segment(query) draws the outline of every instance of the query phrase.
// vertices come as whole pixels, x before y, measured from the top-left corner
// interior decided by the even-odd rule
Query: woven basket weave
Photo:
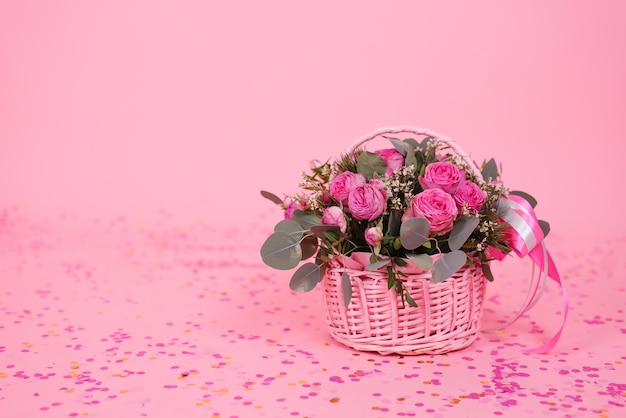
[[[350,269],[335,260],[327,268],[323,280],[327,327],[333,338],[344,345],[363,351],[373,351],[385,354],[415,355],[420,354],[440,354],[468,347],[476,338],[481,321],[486,286],[481,267],[476,265],[464,266],[450,278],[439,283],[430,283],[431,272],[412,273],[403,279],[405,287],[418,305],[413,307],[403,303],[401,296],[387,286],[387,272],[383,270],[371,271]],[[455,153],[475,170],[475,175],[482,178],[477,167],[462,150],[450,139],[430,130],[410,127],[393,127],[380,129],[358,139],[348,151],[353,150],[374,138],[388,134],[412,134],[436,138],[446,146],[445,152]],[[341,277],[344,271],[349,275],[352,287],[352,297],[348,306],[344,305]]]

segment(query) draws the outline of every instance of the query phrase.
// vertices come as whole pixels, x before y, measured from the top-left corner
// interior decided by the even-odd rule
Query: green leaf
[[[424,218],[411,218],[403,222],[400,228],[400,239],[403,247],[409,250],[412,250],[420,246],[428,240],[430,231],[430,223]]]
[[[302,254],[301,259],[302,260],[308,259],[316,254],[318,247],[318,237],[311,235],[309,235],[302,240],[301,243]]]
[[[342,275],[341,287],[342,287],[343,298],[344,306],[347,308],[349,304],[352,297],[352,286],[349,275],[344,271]]]
[[[427,254],[413,254],[408,256],[410,260],[411,260],[421,269],[425,271],[429,270],[431,269],[433,264],[432,261],[431,257]]]
[[[371,271],[375,271],[388,264],[392,261],[389,257],[385,259],[380,259],[367,265],[366,270]]]
[[[396,138],[386,137],[385,138],[389,140],[397,151],[401,154],[406,157],[408,150],[408,144]]]
[[[433,138],[431,137],[425,137],[419,145],[423,152],[426,152],[427,150],[428,145]],[[417,150],[417,147],[416,148]]]
[[[395,288],[395,290],[398,295],[402,295],[403,293],[403,285],[401,281],[396,281],[394,286]]]
[[[313,263],[306,263],[299,267],[295,272],[290,281],[289,286],[291,290],[299,292],[308,292],[314,289],[316,285],[320,280],[321,274],[320,266]]]
[[[363,174],[368,181],[375,177],[375,173],[376,174],[381,177],[385,174],[386,170],[386,164],[383,158],[378,154],[367,151],[363,151],[359,156],[357,162],[357,172]]]
[[[334,242],[341,234],[340,228],[335,225],[315,225],[310,228],[311,232],[316,236],[322,239],[330,239]],[[336,238],[332,240],[331,238]]]
[[[531,207],[535,208],[537,204],[537,200],[534,197],[527,193],[522,191],[516,190],[512,191],[510,191],[510,194],[522,197],[524,199],[531,205]]]
[[[550,225],[547,221],[543,220],[538,220],[539,225],[543,232],[544,236],[544,238],[547,237],[550,232]]]
[[[322,262],[324,263],[316,263],[316,265],[318,265],[320,269],[319,281],[322,281],[327,269],[328,263],[326,262]]]
[[[302,256],[302,250],[298,239],[290,235],[283,232],[276,232],[269,236],[261,248],[261,256],[264,263],[273,268],[280,270],[288,270],[297,266],[301,260]]]
[[[262,190],[261,192],[260,192],[262,196],[269,200],[278,205],[282,205],[283,204],[283,200],[277,196],[270,192]]]
[[[415,154],[415,148],[410,145],[408,146],[409,148],[407,154],[405,157],[405,161],[404,165],[407,167],[413,165],[416,171],[418,168],[418,163]]]
[[[391,266],[387,266],[388,285],[388,290],[395,286],[396,281],[395,274],[392,267]]]
[[[282,232],[293,236],[299,240],[306,231],[302,228],[298,222],[291,220],[282,220],[275,225],[274,232]]]
[[[296,221],[302,228],[306,230],[310,230],[312,226],[321,225],[321,216],[317,214],[311,212],[307,212],[299,210],[293,212],[292,220]]]
[[[493,181],[499,177],[498,168],[494,158],[492,158],[484,164],[482,169],[481,171],[482,177],[487,181],[490,177]]]
[[[407,302],[410,306],[414,307],[418,307],[418,306],[414,299],[413,299],[408,291],[405,291],[404,295]]]
[[[447,279],[459,270],[464,265],[467,258],[466,254],[463,251],[457,250],[442,255],[433,265],[431,283],[437,283]]]
[[[415,150],[419,148],[420,146],[420,145],[417,140],[416,140],[413,138],[407,138],[402,141],[406,143],[410,146]]]
[[[492,282],[494,281],[494,277],[492,272],[488,263],[482,263],[481,266],[483,274],[488,281]]]
[[[398,266],[403,267],[407,266],[408,263],[402,258],[398,257],[397,256],[394,260],[394,263]]]
[[[472,216],[463,216],[456,220],[454,226],[452,230],[449,235],[448,244],[451,250],[459,250],[467,240],[478,225],[480,221],[478,217]]]

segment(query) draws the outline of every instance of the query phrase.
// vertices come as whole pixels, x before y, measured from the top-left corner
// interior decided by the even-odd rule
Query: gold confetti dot
[[[340,400],[340,398],[334,397],[330,399],[330,403],[338,403]]]

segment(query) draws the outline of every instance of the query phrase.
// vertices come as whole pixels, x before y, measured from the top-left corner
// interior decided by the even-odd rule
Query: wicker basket
[[[401,296],[387,286],[387,274],[385,270],[371,271],[349,268],[338,260],[334,260],[327,269],[323,281],[327,325],[333,338],[343,344],[357,350],[378,352],[382,354],[401,354],[406,355],[429,354],[440,354],[468,347],[476,338],[482,315],[486,280],[480,267],[475,265],[465,266],[450,278],[437,284],[430,283],[431,273],[422,271],[410,274],[403,280],[406,288],[416,302],[417,308],[403,303]],[[478,177],[482,178],[478,168],[452,140],[430,130],[408,127],[382,128],[356,140],[350,151],[377,137],[388,134],[408,134],[434,137],[446,145],[446,152],[453,152],[464,160],[470,167],[474,167]],[[352,287],[352,297],[348,306],[344,306],[341,280],[344,270],[349,275]]]

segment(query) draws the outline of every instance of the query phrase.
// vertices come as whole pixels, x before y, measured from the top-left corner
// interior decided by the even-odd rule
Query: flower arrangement
[[[304,260],[311,259],[296,270],[290,281],[290,289],[297,291],[310,291],[321,281],[328,263],[335,258],[365,253],[369,258],[368,270],[386,269],[388,288],[396,291],[411,306],[417,305],[403,283],[407,276],[401,268],[411,264],[432,273],[431,284],[448,279],[466,264],[480,264],[484,276],[492,282],[493,276],[489,267],[490,261],[510,252],[511,229],[500,208],[502,200],[512,193],[534,202],[529,194],[507,190],[501,182],[497,165],[494,159],[472,166],[437,138],[427,136],[420,142],[413,138],[402,139],[385,136],[392,146],[372,152],[358,146],[334,160],[311,162],[310,171],[302,173],[301,193],[281,198],[267,191],[260,193],[284,209],[284,216],[261,248],[262,259],[268,266],[282,270],[294,269]],[[344,281],[344,294],[350,295],[349,281]],[[540,220],[544,235],[549,229],[548,224]],[[347,307],[350,300],[349,295],[344,301]]]

